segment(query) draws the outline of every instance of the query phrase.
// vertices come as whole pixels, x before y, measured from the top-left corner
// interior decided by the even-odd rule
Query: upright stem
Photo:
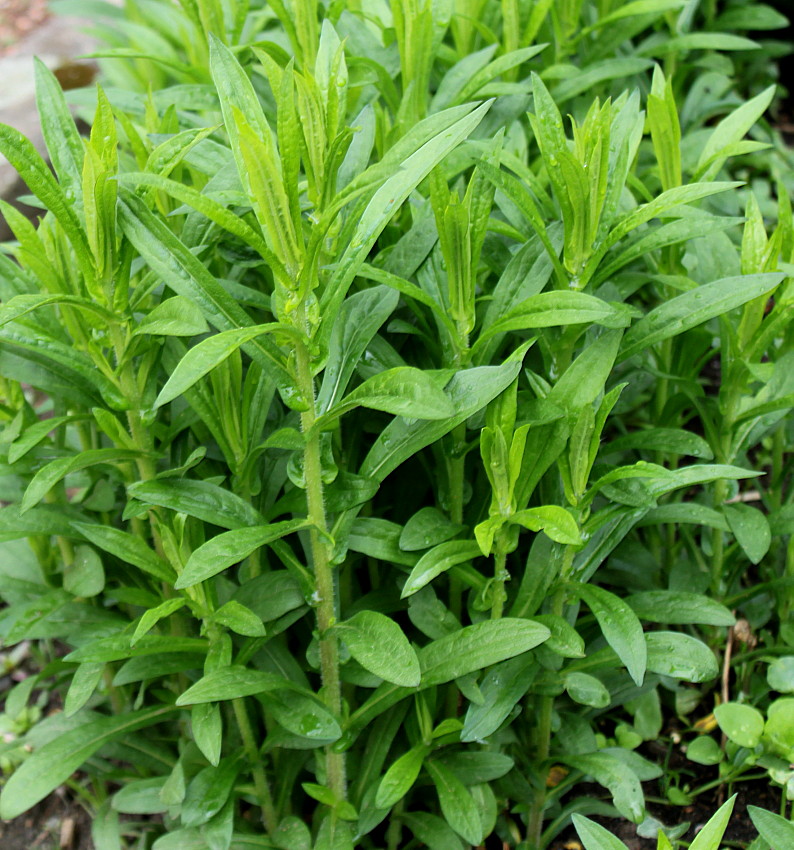
[[[500,529],[495,542],[494,559],[494,575],[493,598],[491,613],[491,619],[498,619],[502,617],[504,606],[507,596],[505,588],[505,583],[508,576],[506,569],[506,562],[507,554],[505,550],[505,543]]]
[[[320,434],[314,428],[316,417],[315,393],[309,353],[304,345],[300,344],[296,346],[296,359],[300,392],[310,407],[301,414],[302,430],[307,437],[304,452],[304,469],[309,520],[312,524],[310,539],[317,597],[316,615],[319,633],[319,650],[324,699],[328,707],[338,718],[342,714],[342,705],[337,636],[331,629],[336,619],[334,574],[327,539],[327,523],[324,503],[320,443]],[[326,750],[327,783],[341,800],[346,794],[345,754],[334,752],[329,746]]]
[[[261,806],[263,822],[268,833],[272,834],[278,826],[278,819],[274,805],[272,796],[251,724],[243,697],[232,700],[236,722],[242,739],[244,750],[252,771],[257,798]]]
[[[546,803],[546,783],[547,770],[545,764],[549,757],[552,732],[552,724],[554,696],[544,696],[539,699],[538,714],[538,724],[536,733],[534,758],[540,767],[540,784],[530,808],[528,831],[528,845],[533,850],[539,850],[543,828],[543,814]],[[575,551],[574,547],[566,546],[560,576],[559,587],[552,596],[550,612],[557,616],[562,616],[564,611],[565,593],[563,585],[568,579],[572,568]]]

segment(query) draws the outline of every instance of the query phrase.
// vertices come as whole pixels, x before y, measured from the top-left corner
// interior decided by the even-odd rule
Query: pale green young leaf
[[[626,845],[622,842],[610,831],[586,817],[575,813],[572,817],[573,823],[580,838],[586,850],[627,850]]]
[[[719,848],[732,813],[736,798],[736,794],[724,803],[697,834],[689,846],[689,850],[715,850]]]
[[[436,381],[427,373],[419,369],[405,366],[386,370],[375,375],[365,381],[333,407],[323,416],[322,423],[328,423],[358,406],[375,409],[412,419],[443,420],[455,416],[455,407]]]
[[[764,513],[750,505],[739,503],[724,506],[723,510],[729,526],[737,541],[747,557],[752,563],[757,564],[762,560],[769,550],[772,542],[772,536],[768,521]]]
[[[154,407],[158,408],[180,396],[202,378],[222,363],[241,347],[260,336],[281,331],[281,326],[277,323],[262,324],[228,330],[212,335],[191,347],[170,375],[154,403]]]
[[[759,710],[749,705],[729,701],[721,704],[715,708],[714,715],[721,729],[726,736],[737,745],[751,749],[755,748],[760,742],[764,729],[764,716]]]
[[[638,776],[632,769],[614,754],[602,751],[570,756],[561,756],[561,761],[592,776],[595,780],[608,789],[612,795],[615,806],[623,816],[635,823],[640,823],[644,816],[644,797]]]
[[[776,86],[773,84],[722,119],[716,126],[701,151],[697,166],[698,171],[705,166],[713,156],[725,148],[740,141],[758,121],[768,108],[775,94]]]
[[[566,509],[554,504],[517,511],[510,518],[510,522],[520,525],[532,531],[543,531],[548,537],[556,542],[568,545],[581,545],[582,541],[576,520]]]
[[[752,805],[749,805],[747,810],[754,825],[762,837],[766,841],[774,848],[794,846],[794,824],[779,815]]]
[[[265,627],[260,617],[255,614],[252,610],[235,599],[230,599],[212,614],[210,619],[214,622],[229,629],[238,634],[250,637],[263,637],[266,633]]]
[[[772,291],[783,281],[785,275],[769,273],[727,278],[702,285],[662,303],[633,325],[625,335],[620,354],[621,361],[637,354],[650,346],[688,330]]]
[[[84,544],[75,547],[71,563],[64,566],[63,577],[63,589],[75,596],[87,598],[94,597],[102,593],[105,586],[105,573],[101,558],[93,548]]]

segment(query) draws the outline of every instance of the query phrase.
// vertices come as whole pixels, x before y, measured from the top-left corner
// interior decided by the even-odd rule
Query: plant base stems
[[[262,819],[268,833],[272,835],[278,824],[278,819],[273,802],[272,796],[251,725],[243,698],[237,698],[232,701],[236,721],[242,740],[244,749],[252,771],[256,793],[262,812]]]

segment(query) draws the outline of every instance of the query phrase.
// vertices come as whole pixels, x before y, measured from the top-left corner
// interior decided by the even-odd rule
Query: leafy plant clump
[[[587,815],[623,816],[670,849],[683,833],[648,816],[643,783],[656,782],[663,801],[682,806],[712,787],[765,776],[781,793],[780,815],[755,808],[756,847],[791,842],[794,664],[791,454],[794,377],[791,324],[794,227],[788,191],[790,155],[763,119],[776,93],[769,76],[774,49],[740,34],[785,24],[768,6],[736,3],[723,10],[675,0],[542,3],[423,0],[241,3],[143,1],[103,13],[105,88],[74,92],[77,108],[91,111],[91,136],[81,138],[56,79],[37,65],[38,104],[52,169],[14,128],[0,125],[0,151],[14,164],[43,211],[38,227],[0,201],[15,240],[0,252],[0,598],[0,635],[12,667],[33,642],[40,667],[6,694],[0,817],[16,817],[65,782],[92,809],[97,848],[341,850],[491,846],[543,850],[572,822],[588,850],[618,850],[623,844]],[[718,850],[733,804],[729,800],[691,843],[694,850]],[[690,770],[663,769],[685,753]]]

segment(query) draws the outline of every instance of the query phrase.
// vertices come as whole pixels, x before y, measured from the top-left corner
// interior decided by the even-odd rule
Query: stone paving
[[[50,69],[55,70],[94,49],[94,41],[82,30],[90,25],[91,21],[54,14],[24,36],[9,50],[0,56],[0,122],[15,127],[28,137],[42,153],[43,146],[34,99],[33,57],[38,56]],[[0,198],[14,194],[18,181],[16,173],[4,157],[0,156]]]

